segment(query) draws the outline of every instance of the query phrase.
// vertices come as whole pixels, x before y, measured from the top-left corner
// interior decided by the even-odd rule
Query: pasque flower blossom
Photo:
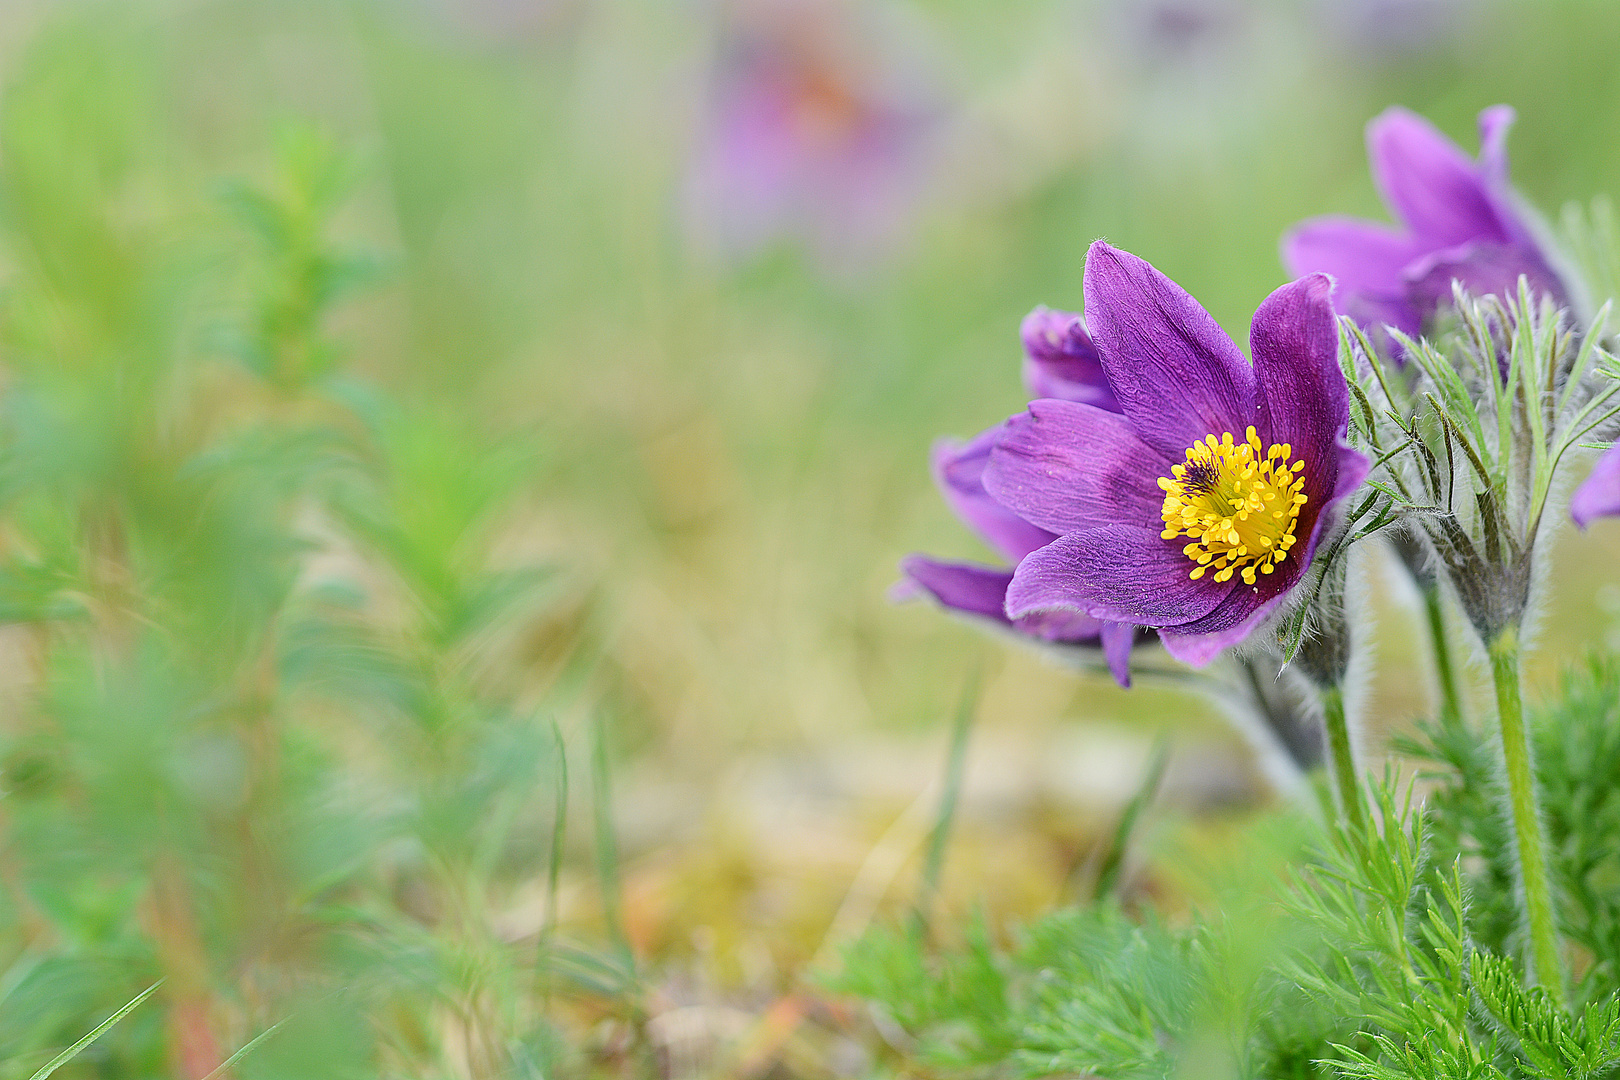
[[[1006,593],[1014,572],[1009,568],[939,560],[915,554],[901,563],[907,578],[948,609],[998,622],[1026,636],[1056,645],[1102,649],[1114,678],[1123,686],[1129,686],[1129,654],[1137,628],[1125,623],[1104,622],[1076,610],[1043,611],[1012,619],[1006,613]],[[935,446],[932,461],[935,479],[947,503],[992,548],[1012,565],[1058,538],[1056,534],[1029,523],[995,500],[984,488],[984,470],[1006,425],[998,425],[963,443],[945,439]],[[1078,315],[1039,307],[1024,320],[1021,331],[1025,352],[1024,377],[1031,394],[1083,403],[1117,412],[1117,407],[1095,347]]]
[[[1516,295],[1519,276],[1527,276],[1532,289],[1567,304],[1567,291],[1535,237],[1509,183],[1505,140],[1515,114],[1509,106],[1494,106],[1479,114],[1481,150],[1477,163],[1420,116],[1401,108],[1390,108],[1367,125],[1367,148],[1374,179],[1386,203],[1403,225],[1399,228],[1357,218],[1332,216],[1306,220],[1285,235],[1282,245],[1283,264],[1295,275],[1324,271],[1337,279],[1339,309],[1369,330],[1385,324],[1416,337],[1425,318],[1450,297],[1453,279],[1474,294]]]
[[[1251,327],[1253,366],[1196,300],[1143,260],[1098,241],[1089,250],[1085,270],[1086,324],[1119,411],[1062,399],[1040,399],[1002,428],[983,473],[984,488],[995,503],[1056,538],[1019,560],[1006,592],[1006,615],[1014,621],[1065,612],[1157,629],[1171,655],[1199,666],[1247,636],[1281,608],[1338,516],[1338,504],[1364,480],[1370,463],[1346,443],[1349,391],[1337,362],[1338,338],[1328,276],[1316,273],[1277,290],[1258,308]]]

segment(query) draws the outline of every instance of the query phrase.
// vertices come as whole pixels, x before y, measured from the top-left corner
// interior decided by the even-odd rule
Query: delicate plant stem
[[[1346,822],[1358,832],[1364,828],[1366,819],[1363,793],[1354,756],[1341,687],[1335,685],[1321,688],[1320,692],[1329,752],[1342,815]]]
[[[549,948],[557,925],[560,875],[566,838],[567,816],[569,805],[569,780],[566,744],[559,724],[553,719],[551,726],[556,764],[555,799],[546,886],[546,902],[545,913],[539,932],[539,957],[543,964],[550,964]],[[548,978],[544,993],[549,997],[551,984]]]
[[[1455,674],[1447,641],[1439,584],[1428,584],[1423,590],[1425,608],[1439,686],[1441,718],[1448,724],[1460,724],[1462,720],[1461,702]]]
[[[627,970],[633,970],[633,955],[621,916],[621,889],[617,840],[613,819],[611,787],[611,765],[608,751],[605,713],[599,711],[593,729],[594,741],[592,747],[592,793],[596,841],[597,870],[604,918],[609,936]]]
[[[1155,745],[1142,781],[1135,793],[1124,809],[1108,846],[1102,853],[1092,892],[1093,902],[1103,901],[1116,892],[1122,880],[1126,860],[1137,822],[1145,808],[1156,797],[1169,761],[1170,743],[1166,736],[1161,735]]]
[[[1496,696],[1511,815],[1515,830],[1525,913],[1531,940],[1532,978],[1558,994],[1563,988],[1562,964],[1538,802],[1532,770],[1530,746],[1524,720],[1519,665],[1519,644],[1517,627],[1501,631],[1488,645]]]
[[[947,844],[955,816],[966,767],[967,748],[979,697],[979,675],[976,671],[970,676],[952,724],[951,739],[941,799],[934,826],[930,833],[922,874],[922,891],[917,910],[919,918],[925,926],[939,897]]]

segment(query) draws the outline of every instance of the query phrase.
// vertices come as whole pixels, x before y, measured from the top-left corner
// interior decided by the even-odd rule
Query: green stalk
[[[1496,696],[1511,815],[1516,837],[1525,913],[1531,939],[1532,979],[1556,993],[1562,993],[1564,978],[1541,820],[1531,764],[1531,752],[1524,720],[1519,665],[1519,644],[1517,627],[1502,630],[1488,645]]]
[[[1462,720],[1462,711],[1456,678],[1447,642],[1439,585],[1432,583],[1423,588],[1425,609],[1439,685],[1441,718],[1449,725],[1461,724]]]
[[[1330,761],[1338,794],[1341,812],[1345,820],[1358,834],[1364,830],[1366,819],[1364,796],[1355,763],[1341,686],[1331,685],[1320,689]]]

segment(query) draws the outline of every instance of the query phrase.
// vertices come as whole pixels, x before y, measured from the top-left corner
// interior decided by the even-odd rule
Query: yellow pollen
[[[1295,529],[1300,509],[1308,501],[1303,488],[1303,462],[1291,462],[1291,444],[1276,444],[1264,448],[1253,426],[1249,426],[1244,441],[1238,443],[1230,432],[1196,441],[1185,453],[1186,462],[1171,465],[1171,476],[1159,478],[1158,485],[1164,492],[1162,539],[1190,538],[1181,550],[1195,565],[1189,575],[1194,581],[1210,573],[1217,582],[1227,582],[1237,573],[1247,585],[1255,585],[1258,574],[1272,574],[1296,541]]]

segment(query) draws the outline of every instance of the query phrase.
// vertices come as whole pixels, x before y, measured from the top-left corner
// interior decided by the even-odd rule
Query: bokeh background
[[[1383,215],[1364,164],[1362,125],[1394,102],[1422,111],[1472,153],[1474,114],[1499,101],[1519,109],[1510,148],[1517,186],[1557,224],[1562,205],[1620,191],[1620,6],[1603,0],[154,0],[10,2],[0,5],[0,445],[0,836],[0,1076],[26,1076],[150,983],[160,991],[58,1076],[202,1078],[268,1031],[227,1073],[244,1077],[863,1076],[883,1071],[885,1026],[823,988],[844,944],[915,904],[959,709],[973,717],[964,784],[940,879],[940,933],[998,933],[1069,898],[1167,734],[1170,768],[1130,865],[1140,902],[1177,911],[1236,823],[1277,800],[1249,744],[1198,698],[1145,678],[1131,691],[889,594],[907,552],[987,558],[936,497],[925,464],[935,437],[969,435],[1022,407],[1018,320],[1036,304],[1080,310],[1083,251],[1098,236],[1147,258],[1197,296],[1241,344],[1256,303],[1285,280],[1275,252],[1284,227],[1319,212]],[[1561,537],[1532,683],[1616,632],[1620,534]],[[1360,569],[1376,624],[1362,696],[1371,751],[1428,706],[1411,596],[1375,557]]]

